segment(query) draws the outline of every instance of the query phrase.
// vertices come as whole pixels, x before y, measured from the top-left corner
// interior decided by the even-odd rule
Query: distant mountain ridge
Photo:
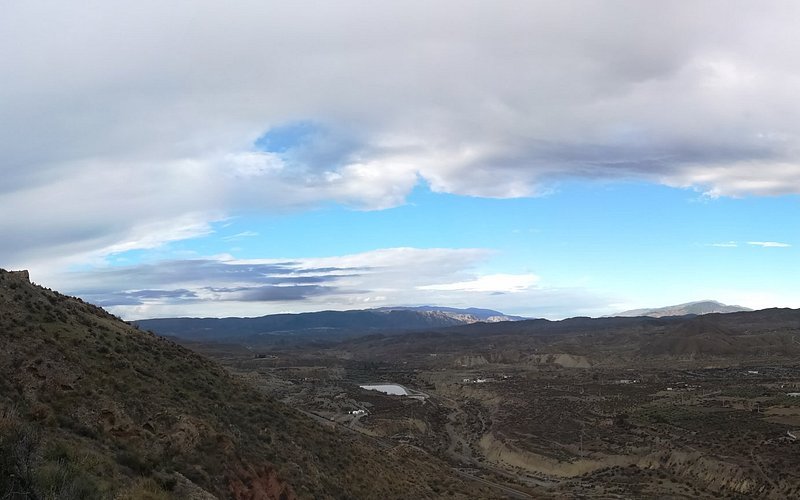
[[[727,313],[748,311],[752,311],[752,309],[737,305],[728,305],[712,300],[704,300],[656,308],[647,308],[630,310],[617,313],[611,316],[624,317],[630,317],[645,316],[658,318],[672,316],[701,315],[715,313]]]
[[[374,331],[406,331],[458,326],[481,322],[512,321],[525,318],[509,316],[497,311],[473,308],[463,309],[429,306],[414,307],[391,307],[376,309],[341,311],[326,311],[291,314],[279,314],[250,318],[173,318],[147,319],[134,322],[138,327],[164,335],[190,340],[212,341],[217,340],[239,339],[256,336],[263,337],[271,335],[284,337],[299,336],[324,340],[340,336],[368,333]]]
[[[427,306],[411,306],[389,307],[378,308],[373,310],[380,311],[405,310],[411,311],[432,312],[437,312],[447,314],[454,318],[463,320],[467,323],[480,322],[521,321],[529,318],[520,316],[508,315],[495,310],[479,308],[468,308],[462,309],[458,308],[435,306],[425,305]]]
[[[745,360],[769,360],[776,363],[791,359],[793,364],[800,355],[800,309],[771,309],[714,314],[655,317],[609,317],[599,318],[577,317],[551,321],[546,319],[496,323],[476,323],[427,331],[410,332],[403,335],[374,335],[344,340],[333,348],[348,352],[355,360],[408,359],[426,360],[429,353],[437,353],[436,363],[450,362],[457,366],[474,366],[482,364],[553,363],[566,367],[607,366],[630,366],[657,360],[669,362],[705,359],[724,364],[739,363]]]

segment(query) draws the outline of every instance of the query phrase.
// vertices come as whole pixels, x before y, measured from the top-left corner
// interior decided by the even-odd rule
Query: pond
[[[367,385],[360,385],[361,389],[371,390],[375,390],[386,394],[393,395],[408,396],[409,394],[408,390],[401,386],[396,384],[371,384]]]

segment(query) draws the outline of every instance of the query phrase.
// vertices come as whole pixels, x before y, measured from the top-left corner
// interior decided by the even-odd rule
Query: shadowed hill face
[[[652,339],[651,341],[643,344],[640,350],[641,354],[649,356],[733,356],[745,352],[745,346],[738,341],[734,331],[721,325],[717,322],[704,317],[698,317],[683,322]]]
[[[330,431],[263,395],[216,364],[172,342],[138,330],[94,306],[30,284],[25,274],[0,272],[0,470],[0,498],[13,490],[28,498],[76,498],[234,498],[238,499],[363,498],[436,497],[434,489],[444,485],[457,497],[468,497],[471,487],[454,478],[445,466],[409,451],[395,450],[379,452],[360,439]]]
[[[372,331],[400,331],[461,325],[476,322],[479,318],[454,315],[448,312],[398,309],[394,310],[379,310],[325,311],[310,313],[269,315],[255,318],[172,318],[141,320],[136,322],[141,328],[152,330],[160,334],[190,340],[201,340],[214,341],[261,336],[263,341],[267,341],[270,336],[281,336],[285,339],[290,335],[304,339],[315,339],[326,340],[361,334]]]

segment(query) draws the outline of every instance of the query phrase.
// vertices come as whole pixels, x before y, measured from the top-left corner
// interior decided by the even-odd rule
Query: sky
[[[282,312],[420,305],[487,308],[530,317],[602,316],[623,310],[709,299],[755,308],[800,306],[800,99],[800,4],[788,1],[415,1],[269,1],[79,2],[9,0],[0,20],[0,268],[29,270],[36,283],[87,299],[126,319],[179,316],[254,316]]]

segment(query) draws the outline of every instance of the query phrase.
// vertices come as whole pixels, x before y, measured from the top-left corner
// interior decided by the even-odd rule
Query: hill
[[[736,305],[728,305],[712,300],[698,301],[664,307],[656,308],[635,309],[621,312],[613,315],[620,317],[636,317],[640,316],[659,317],[712,314],[713,313],[728,313],[744,311],[751,311],[751,309]]]
[[[496,311],[480,309],[461,309],[424,306],[342,311],[327,311],[293,314],[279,314],[250,318],[171,318],[139,320],[134,323],[140,327],[165,335],[187,340],[213,341],[250,338],[259,336],[262,343],[269,340],[269,336],[278,335],[282,343],[292,336],[307,340],[329,340],[374,332],[409,331],[462,325],[485,321],[493,322],[522,319],[505,315]]]
[[[580,318],[473,324],[393,335],[377,333],[327,344],[274,346],[260,350],[215,343],[192,345],[243,371],[256,370],[276,396],[300,408],[319,411],[392,442],[407,442],[460,464],[468,471],[519,487],[535,498],[798,498],[800,487],[796,429],[800,429],[800,374],[800,310],[772,309],[759,311],[658,318]],[[424,396],[422,400],[402,401],[356,389],[357,385],[380,383],[399,385]],[[370,413],[361,422],[349,417],[352,408],[366,408]]]
[[[478,323],[427,331],[411,332],[403,336],[375,335],[349,339],[331,347],[333,351],[345,352],[354,359],[365,360],[415,359],[424,360],[433,352],[438,363],[450,361],[460,366],[468,358],[482,359],[495,363],[516,363],[529,359],[536,362],[543,355],[558,355],[579,356],[590,366],[636,365],[657,362],[671,363],[677,360],[702,359],[734,364],[747,360],[793,360],[800,354],[800,310],[784,309],[768,309],[723,314],[717,313],[698,316],[585,318],[581,317],[552,321],[542,319],[499,323]]]
[[[221,366],[170,341],[132,327],[99,308],[30,283],[26,272],[0,272],[0,418],[0,498],[116,499],[221,498],[242,499],[347,498],[434,498],[446,493],[455,497],[492,496],[475,484],[466,484],[442,463],[408,446],[381,451],[364,438],[328,429],[262,393],[243,379],[233,376]]]

